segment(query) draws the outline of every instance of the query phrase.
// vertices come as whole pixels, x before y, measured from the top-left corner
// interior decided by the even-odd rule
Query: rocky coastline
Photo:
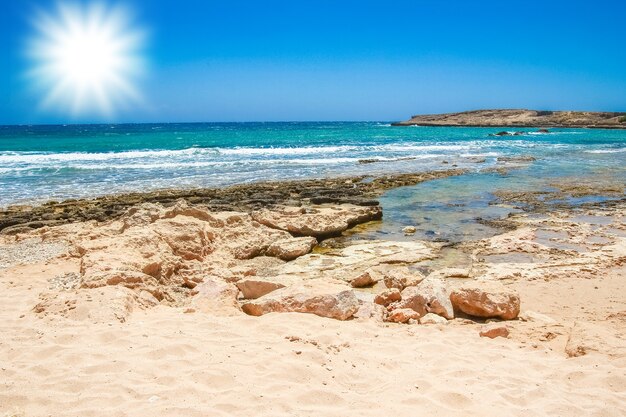
[[[16,233],[47,226],[54,226],[74,222],[95,220],[102,222],[120,217],[131,207],[144,203],[156,203],[168,206],[180,200],[196,205],[201,205],[210,211],[239,211],[248,212],[268,207],[284,205],[299,206],[313,204],[350,204],[362,206],[378,206],[376,199],[382,192],[392,188],[417,184],[421,182],[466,173],[461,169],[449,169],[447,170],[379,176],[360,176],[302,180],[252,183],[220,188],[193,189],[181,190],[175,189],[141,193],[110,195],[92,199],[67,200],[61,202],[51,201],[41,205],[14,205],[0,210],[0,233]]]
[[[239,395],[220,394],[219,401],[229,401],[228,412],[239,412],[251,404],[288,406],[284,398],[272,397],[276,383],[291,386],[304,375],[323,397],[345,391],[356,404],[375,394],[401,402],[406,390],[419,391],[420,402],[438,396],[457,398],[467,389],[467,378],[490,372],[489,380],[506,381],[514,371],[520,377],[509,385],[488,386],[481,399],[498,397],[510,411],[510,390],[531,396],[540,380],[547,380],[560,408],[577,401],[596,405],[598,383],[609,391],[626,381],[620,374],[626,353],[626,308],[624,274],[626,270],[626,202],[620,187],[560,186],[552,192],[499,193],[497,203],[517,205],[524,210],[499,220],[502,233],[489,238],[452,244],[414,239],[390,240],[342,239],[350,228],[381,219],[384,211],[375,198],[391,188],[463,173],[462,169],[429,173],[252,184],[222,189],[165,191],[49,204],[35,207],[10,207],[3,212],[4,229],[0,236],[0,312],[2,369],[10,378],[7,395],[29,392],[47,410],[93,411],[91,404],[73,401],[73,381],[66,383],[68,365],[79,378],[83,391],[117,396],[147,413],[154,402],[204,396],[209,389],[240,393],[252,388],[259,394],[238,406]],[[596,192],[615,196],[611,202],[576,205],[559,202],[570,196],[588,196]],[[415,380],[415,360],[431,366],[429,373],[453,375],[444,383],[433,383],[431,376]],[[607,394],[601,400],[614,410],[623,406],[620,399]],[[172,397],[172,380],[190,381]],[[119,392],[106,383],[113,374],[120,383]],[[346,385],[363,388],[374,384],[375,391],[346,390]],[[46,224],[46,214],[69,213]],[[25,399],[14,406],[32,411],[33,407]],[[571,395],[572,374],[576,376],[577,391]],[[46,396],[51,383],[58,394]],[[466,401],[449,409],[467,409]],[[24,366],[38,357],[38,367]],[[220,406],[210,395],[210,407]],[[411,236],[411,224],[402,230]],[[439,401],[428,409],[441,409]]]
[[[520,109],[507,109],[503,110],[479,110],[454,113],[419,115],[412,116],[409,120],[392,123],[393,126],[431,126],[454,127],[505,127],[526,128],[530,127],[543,128],[588,128],[611,129],[626,129],[626,112],[598,112],[576,111],[544,111]]]
[[[365,316],[396,323],[419,322],[425,315],[430,320],[435,314],[449,320],[456,318],[513,320],[520,314],[520,300],[516,292],[507,291],[500,276],[535,279],[532,270],[559,275],[563,260],[588,258],[581,273],[593,271],[592,264],[619,266],[625,261],[621,245],[611,257],[606,244],[621,242],[625,204],[623,187],[553,184],[555,191],[519,192],[497,192],[495,204],[507,204],[523,211],[503,219],[485,220],[503,232],[493,238],[459,243],[344,239],[344,233],[353,227],[382,219],[383,209],[374,199],[387,189],[465,173],[461,169],[414,174],[402,174],[372,178],[358,177],[249,184],[221,189],[181,190],[114,196],[29,207],[15,206],[2,213],[5,227],[0,235],[0,268],[58,258],[78,261],[79,269],[75,274],[52,277],[49,282],[74,290],[78,298],[93,289],[123,287],[127,298],[142,308],[158,305],[187,306],[188,310],[241,311],[254,316],[280,311],[304,312],[343,320]],[[534,259],[517,273],[517,264],[485,262],[490,256],[541,258],[543,252],[550,257],[546,267]],[[586,230],[593,221],[563,222],[563,218],[579,216],[581,212],[587,217],[611,215],[608,235],[600,228]],[[569,205],[567,198],[599,195],[614,196],[610,201]],[[436,262],[452,249],[468,261],[443,268]],[[34,307],[35,312],[56,311],[57,294]],[[568,237],[549,240],[574,242],[553,245],[538,238],[542,233],[563,234],[567,229]],[[581,239],[597,235],[598,243],[587,247]],[[61,212],[71,215],[47,220],[47,214]],[[401,230],[409,237],[416,229],[409,224]],[[573,246],[585,247],[584,252],[567,250]],[[554,227],[555,222],[562,222],[566,227]]]

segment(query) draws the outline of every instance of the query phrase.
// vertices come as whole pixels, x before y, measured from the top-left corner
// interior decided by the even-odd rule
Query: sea
[[[540,133],[537,128],[396,127],[387,122],[270,122],[264,123],[203,123],[0,126],[0,207],[18,204],[34,204],[76,198],[89,198],[107,194],[177,188],[216,187],[270,180],[283,180],[360,175],[378,175],[463,168],[468,170],[468,174],[391,190],[381,198],[386,219],[375,233],[395,235],[401,225],[427,224],[417,236],[442,238],[479,237],[492,231],[474,221],[477,217],[488,218],[506,215],[514,209],[492,204],[495,190],[526,190],[549,189],[554,182],[594,183],[626,185],[626,130],[576,129],[549,129],[549,133]],[[518,132],[516,136],[493,136],[503,130]],[[506,175],[492,168],[513,168]],[[515,161],[521,157],[533,157],[534,161]]]

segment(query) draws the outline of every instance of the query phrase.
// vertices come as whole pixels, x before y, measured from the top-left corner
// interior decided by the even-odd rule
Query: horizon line
[[[234,124],[271,123],[392,123],[395,121],[387,120],[294,120],[274,121],[270,120],[262,121],[248,120],[250,121],[205,121],[155,122],[94,122],[76,123],[72,122],[66,123],[27,123],[5,124],[0,124],[0,128],[5,127],[17,127],[40,126],[87,126],[110,125],[136,125],[159,124]]]

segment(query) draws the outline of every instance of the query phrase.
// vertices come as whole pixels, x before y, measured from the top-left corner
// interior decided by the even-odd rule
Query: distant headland
[[[575,111],[543,111],[520,109],[508,109],[504,110],[481,110],[453,113],[422,115],[412,116],[410,120],[393,123],[392,126],[456,126],[479,127],[538,127],[542,128],[559,127],[588,128],[626,129],[626,112],[597,112]]]

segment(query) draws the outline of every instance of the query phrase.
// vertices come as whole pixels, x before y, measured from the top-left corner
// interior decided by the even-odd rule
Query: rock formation
[[[389,308],[392,310],[408,308],[414,310],[421,317],[429,313],[433,313],[449,319],[453,319],[454,315],[449,293],[444,282],[438,279],[426,279],[416,286],[411,286],[404,289],[401,294],[401,300],[390,305]]]
[[[514,292],[494,283],[480,283],[469,286],[464,286],[453,290],[450,295],[450,299],[454,308],[468,315],[485,318],[499,318],[505,320],[511,320],[517,318],[520,310],[520,297]]]
[[[359,302],[352,290],[341,282],[324,279],[306,281],[300,284],[280,289],[257,299],[242,304],[243,311],[250,315],[257,316],[274,312],[294,312],[315,314],[319,316],[343,320],[351,318],[359,309]]]
[[[542,111],[518,109],[510,110],[482,110],[453,113],[413,116],[410,120],[394,123],[393,126],[409,126],[413,125],[424,126],[455,126],[478,127],[538,127],[545,128],[554,127],[603,128],[626,129],[626,113],[612,112],[559,111]],[[495,135],[508,135],[508,132],[500,132]],[[546,133],[543,128],[542,133]]]

